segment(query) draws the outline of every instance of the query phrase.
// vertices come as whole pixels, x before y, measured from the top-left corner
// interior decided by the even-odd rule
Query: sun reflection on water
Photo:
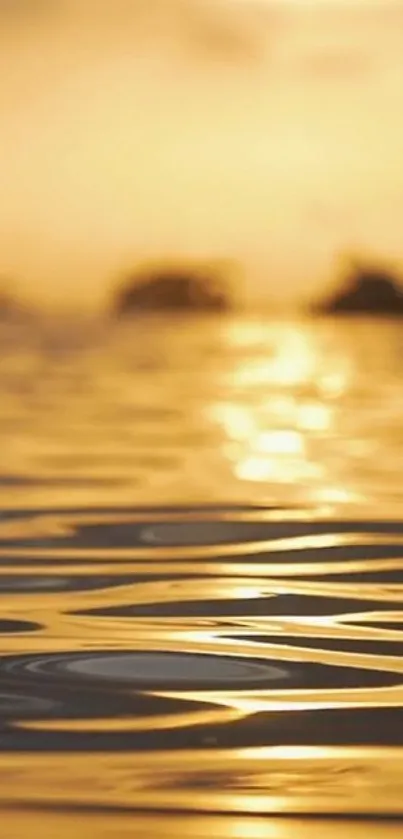
[[[165,815],[157,822],[164,835],[196,835],[204,812],[240,813],[217,836],[281,836],[269,821],[255,821],[256,814],[294,812],[401,813],[401,754],[397,712],[402,708],[401,612],[401,342],[370,326],[371,357],[355,326],[224,319],[219,320],[143,322],[69,354],[67,336],[41,349],[16,346],[0,356],[0,431],[2,446],[0,485],[1,711],[3,754],[0,760],[1,799],[5,806],[46,806],[96,813],[99,808],[197,812],[188,829],[170,830]],[[365,496],[373,506],[367,519],[356,508]],[[391,496],[399,513],[391,523]],[[59,821],[49,835],[60,834]]]
[[[383,449],[398,446],[401,432],[401,404],[395,338],[387,343],[380,327],[375,333],[318,323],[250,318],[231,318],[218,321],[143,321],[131,329],[85,336],[85,341],[72,336],[69,355],[67,335],[31,336],[25,345],[10,346],[0,361],[0,424],[3,446],[0,494],[8,504],[21,493],[33,504],[83,504],[90,493],[94,503],[163,503],[168,498],[173,503],[306,503],[334,509],[338,506],[371,504],[374,493],[373,470],[378,474],[376,493],[392,496],[390,475],[396,468],[396,459],[383,456]],[[373,366],[378,399],[365,373],[367,360]],[[370,353],[368,334],[380,351]],[[380,422],[389,430],[381,434]]]
[[[348,486],[340,484],[337,473],[337,464],[325,455],[326,442],[337,436],[337,404],[347,393],[352,375],[351,362],[343,354],[327,352],[323,345],[323,338],[304,323],[285,323],[263,328],[239,322],[226,329],[225,336],[229,344],[244,349],[246,355],[236,361],[224,377],[225,386],[221,388],[227,398],[211,402],[206,409],[207,419],[222,430],[222,450],[236,480],[251,485],[305,487],[321,504],[342,504],[359,500],[359,495]]]

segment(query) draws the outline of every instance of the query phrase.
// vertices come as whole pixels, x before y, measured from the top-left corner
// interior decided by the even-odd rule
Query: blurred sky
[[[335,255],[344,250],[358,248],[399,259],[403,257],[403,3],[397,0],[75,0],[0,0],[0,273],[18,280],[21,286],[50,299],[98,300],[116,276],[145,256],[233,256],[245,263],[248,296],[305,295],[328,279]]]

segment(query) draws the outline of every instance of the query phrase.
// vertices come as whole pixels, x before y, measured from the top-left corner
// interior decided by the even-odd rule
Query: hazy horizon
[[[345,2],[341,0],[169,0],[99,0],[96,5],[86,0],[18,0],[0,3],[2,153],[0,157],[0,176],[5,197],[0,212],[0,273],[32,297],[52,302],[86,303],[101,300],[114,281],[146,258],[230,258],[240,263],[247,278],[245,290],[248,299],[296,299],[324,289],[340,253],[357,250],[403,263],[403,245],[399,220],[403,207],[403,172],[400,161],[403,138],[403,5],[394,0]]]

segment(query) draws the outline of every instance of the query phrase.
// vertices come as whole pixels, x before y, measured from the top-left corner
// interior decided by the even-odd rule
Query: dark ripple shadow
[[[259,508],[230,507],[206,508],[167,507],[161,508],[121,508],[113,510],[96,508],[92,509],[3,511],[0,522],[0,547],[28,547],[43,546],[46,539],[54,548],[151,549],[157,553],[160,548],[189,548],[189,556],[193,547],[211,549],[211,561],[215,561],[221,547],[225,549],[226,558],[231,545],[245,546],[245,556],[253,556],[255,562],[279,561],[310,562],[342,559],[403,558],[403,522],[379,522],[363,520],[329,521],[304,521],[291,517],[293,508],[271,508],[261,512],[260,521],[258,517]],[[335,535],[346,537],[346,544],[315,544],[315,537],[331,537]],[[372,545],[368,539],[370,534],[390,537],[382,545],[378,537]],[[290,545],[279,548],[275,543],[279,541],[290,540]],[[12,538],[7,536],[8,523],[14,523]],[[291,541],[313,539],[313,546]],[[261,549],[251,551],[246,547],[252,543]],[[27,522],[31,524],[32,535],[27,532]],[[18,520],[22,524],[22,533],[18,533]],[[389,542],[394,535],[397,540],[396,545]],[[96,486],[99,478],[89,478]],[[39,537],[35,532],[39,526],[42,530]],[[114,478],[106,478],[106,482],[115,483]],[[59,525],[58,532],[54,530],[54,523]],[[43,481],[54,483],[53,477]],[[274,543],[272,548],[264,543]],[[281,511],[284,520],[278,518]],[[239,557],[239,551],[233,557]]]
[[[273,658],[218,655],[203,653],[181,653],[161,651],[144,651],[122,652],[106,651],[20,656],[9,656],[0,658],[0,677],[25,678],[29,681],[53,680],[66,681],[71,686],[75,684],[91,685],[113,683],[114,687],[129,686],[137,690],[172,691],[232,691],[260,689],[312,689],[380,687],[402,684],[403,675],[385,670],[365,669],[358,666],[339,666],[302,660],[284,661]]]
[[[403,641],[354,638],[350,639],[338,637],[326,638],[316,635],[308,637],[300,634],[292,636],[283,634],[279,635],[264,635],[251,633],[247,635],[237,634],[222,636],[229,639],[263,645],[270,645],[287,646],[319,650],[325,650],[345,652],[358,654],[399,656],[403,656]]]
[[[29,621],[22,620],[4,619],[0,619],[0,635],[2,634],[6,635],[8,634],[31,633],[43,628],[40,624]]]
[[[398,622],[378,621],[372,621],[369,619],[361,620],[355,617],[351,619],[350,623],[364,628],[367,627],[389,631],[398,632],[403,632],[403,625],[402,621]]]
[[[319,631],[309,636],[309,618],[324,617],[335,623],[351,614],[351,632],[362,614],[379,613],[386,614],[383,623],[373,622],[375,628],[399,629],[387,617],[401,610],[397,589],[388,596],[387,585],[398,587],[403,582],[401,569],[376,568],[376,560],[403,558],[403,524],[394,522],[308,522],[274,517],[293,513],[289,510],[231,507],[179,507],[102,510],[5,511],[0,521],[0,547],[5,554],[0,563],[31,568],[22,574],[6,573],[0,577],[0,594],[27,595],[34,605],[36,595],[65,592],[64,615],[89,617],[93,633],[81,638],[79,652],[15,654],[12,649],[0,658],[0,751],[33,752],[119,752],[172,751],[282,745],[403,745],[403,712],[401,707],[357,707],[353,704],[371,702],[371,689],[391,689],[395,704],[403,676],[388,666],[387,656],[401,656],[403,646],[397,639],[322,637]],[[160,633],[165,619],[183,619],[180,629],[186,650],[186,632],[194,627],[195,619],[205,619],[214,644],[214,626],[228,624],[228,635],[220,635],[215,652],[203,652],[203,640],[197,652],[174,652],[147,648],[147,638],[142,635],[144,648],[120,651],[117,631],[115,649],[100,650],[97,629],[105,618],[124,619],[133,621],[122,629],[126,645],[131,631],[136,641],[136,618],[157,619]],[[225,580],[237,580],[236,566],[241,577],[249,563],[279,566],[273,578],[277,586],[283,564],[286,578],[293,579],[293,565],[312,563],[306,574],[315,589],[269,596],[210,599],[202,595],[204,578],[214,585],[214,575],[195,577],[177,570],[179,563],[209,563],[225,596]],[[308,618],[307,634],[242,632],[238,619],[273,617]],[[171,601],[137,602],[136,584],[184,581],[194,582],[195,599],[179,600],[173,585]],[[268,699],[279,690],[283,697],[276,711],[231,713],[231,695],[254,691],[257,706],[261,691]],[[108,561],[130,566],[125,574],[67,572],[68,565],[85,565],[87,553],[99,551],[99,563],[106,548],[111,552]],[[41,630],[45,637],[52,632],[52,600],[46,599],[46,625],[14,621],[0,622],[0,633]],[[348,573],[324,574],[319,564],[344,561],[369,561],[368,569],[348,569]],[[351,653],[339,665],[307,660],[307,650]],[[344,595],[339,583],[353,585],[370,584],[364,593],[369,599]],[[239,642],[240,655],[219,655],[219,644],[227,639]],[[105,592],[92,608],[90,597],[83,599],[87,607],[79,609],[81,592]],[[379,656],[378,663],[354,663],[353,654]],[[166,547],[170,549],[165,574],[156,565]],[[59,574],[58,548],[69,553]],[[55,550],[55,559],[37,557],[41,550]],[[227,696],[228,706],[214,700],[216,691]],[[35,573],[35,564],[49,568],[49,573]],[[346,544],[329,544],[336,533]],[[111,590],[129,586],[131,591],[113,594]],[[124,549],[136,549],[135,556],[123,556]],[[332,701],[346,703],[346,708],[332,708]],[[170,573],[170,558],[176,564],[176,573]],[[247,515],[256,515],[256,520],[240,520]],[[281,579],[281,589],[286,591],[288,581]],[[25,549],[27,557],[18,556],[18,549]],[[145,593],[154,597],[152,584]],[[233,565],[226,577],[225,564]],[[323,702],[330,707],[312,707]]]
[[[89,752],[113,752],[176,751],[230,749],[271,746],[338,746],[342,743],[346,746],[366,745],[403,746],[403,710],[391,707],[364,709],[349,708],[343,709],[309,710],[266,713],[259,713],[233,721],[215,724],[206,723],[202,726],[184,726],[179,729],[162,731],[126,731],[122,732],[92,731],[55,731],[8,728],[1,733],[0,751]]]
[[[318,574],[313,571],[308,575],[304,575],[311,582],[338,583],[336,582],[344,583],[349,582],[354,583],[365,583],[402,585],[402,602],[403,600],[403,570],[399,569],[385,570],[376,568],[372,571],[360,571],[353,569],[346,570],[342,573]],[[287,579],[292,579],[294,575],[287,573]]]
[[[165,716],[169,727],[169,717],[191,713],[205,711],[210,703],[201,701],[159,696],[144,692],[135,692],[126,686],[119,684],[108,687],[98,682],[83,684],[73,680],[71,684],[66,680],[59,684],[45,675],[32,681],[20,678],[18,673],[15,678],[5,677],[3,673],[0,684],[0,714],[3,722],[7,720],[17,722],[26,719],[33,719],[46,721],[65,720],[129,719],[152,719]]]
[[[118,487],[127,482],[126,478],[95,477],[92,475],[81,475],[72,477],[68,475],[42,476],[36,476],[15,474],[4,474],[0,476],[0,488],[9,487],[23,488],[26,487],[70,487],[74,488],[79,487]],[[131,479],[129,483],[134,483]]]
[[[103,576],[98,574],[77,576],[64,574],[52,575],[19,574],[21,575],[4,574],[0,576],[0,594],[15,594],[22,593],[42,594],[58,592],[72,592],[99,591],[121,587],[132,584],[149,582],[150,576],[145,574],[117,575],[107,575]],[[159,581],[176,579],[173,575],[159,576]],[[54,568],[54,562],[49,564]]]
[[[277,594],[269,597],[252,598],[177,601],[132,604],[76,611],[70,614],[121,618],[134,617],[165,617],[197,618],[208,617],[291,616],[332,616],[336,614],[355,613],[364,609],[369,612],[381,609],[393,612],[399,608],[399,603],[388,602],[384,599],[359,599],[318,595]]]

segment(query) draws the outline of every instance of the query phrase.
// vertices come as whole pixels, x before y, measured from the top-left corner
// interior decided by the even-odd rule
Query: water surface
[[[398,835],[393,820],[378,826],[373,818],[403,816],[403,577],[403,371],[402,336],[398,324],[281,322],[241,320],[174,322],[146,319],[120,329],[100,324],[50,323],[28,331],[3,325],[0,336],[0,600],[0,804],[9,833],[86,837],[147,836],[294,837],[295,817],[370,817],[373,834]],[[298,822],[299,836],[336,835],[335,822]],[[350,835],[362,836],[369,826],[356,821]]]

